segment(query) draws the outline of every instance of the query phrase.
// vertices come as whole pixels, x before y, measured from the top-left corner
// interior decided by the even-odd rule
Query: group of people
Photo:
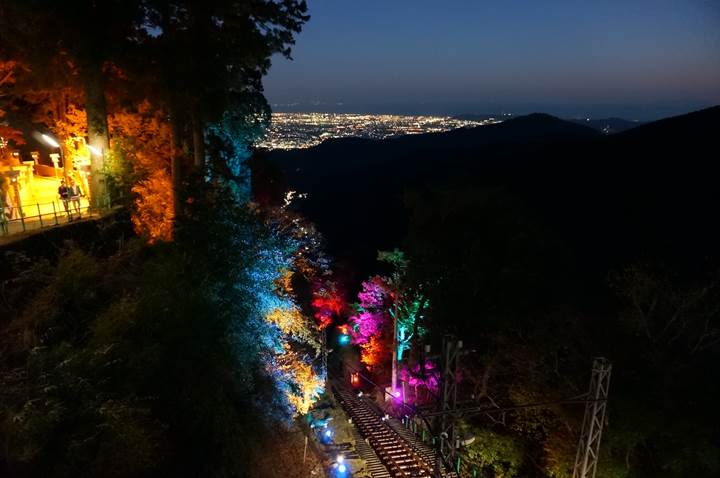
[[[81,211],[80,198],[84,195],[78,184],[76,184],[71,178],[67,182],[63,179],[58,189],[58,193],[68,216],[70,221],[73,220],[70,208],[70,204],[78,215],[78,217],[81,217]]]

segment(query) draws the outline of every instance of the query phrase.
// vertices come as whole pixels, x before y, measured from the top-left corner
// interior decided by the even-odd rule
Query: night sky
[[[277,57],[265,82],[267,96],[275,111],[321,111],[450,114],[542,111],[568,117],[601,116],[620,116],[630,119],[650,119],[686,112],[720,103],[720,0],[608,0],[602,1],[548,0],[461,1],[457,0],[309,0],[311,19],[297,39],[292,62]]]

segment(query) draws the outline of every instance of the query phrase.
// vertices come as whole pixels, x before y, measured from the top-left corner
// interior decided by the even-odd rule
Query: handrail
[[[51,202],[44,202],[22,203],[18,205],[7,205],[0,201],[0,234],[5,236],[30,230],[54,226],[75,221],[91,214],[89,204],[81,198],[77,200],[70,199],[66,200],[58,199]]]

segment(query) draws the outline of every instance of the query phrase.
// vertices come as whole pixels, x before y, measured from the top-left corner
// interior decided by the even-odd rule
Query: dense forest
[[[343,277],[361,291],[357,299],[360,313],[350,319],[369,365],[388,364],[387,320],[380,312],[393,310],[382,303],[389,293],[402,289],[416,304],[419,294],[426,305],[416,318],[428,331],[420,341],[438,348],[443,333],[459,335],[474,353],[462,359],[461,397],[469,402],[502,408],[575,396],[587,390],[592,356],[605,356],[613,362],[608,421],[597,476],[715,476],[720,470],[717,424],[720,420],[712,405],[719,395],[716,366],[720,352],[720,258],[717,247],[720,231],[712,217],[720,202],[712,177],[717,177],[717,164],[711,154],[720,107],[644,125],[620,134],[607,135],[545,115],[530,115],[495,125],[444,133],[375,141],[352,139],[332,140],[307,150],[269,153],[258,169],[271,185],[285,184],[309,194],[301,208],[327,236]],[[466,433],[478,438],[464,453],[464,459],[489,476],[570,476],[583,408],[576,405],[467,418]],[[399,247],[404,251],[402,275],[386,255],[372,266],[376,250]],[[424,374],[416,366],[409,382],[433,386],[433,373]],[[258,196],[272,198],[273,187],[265,187]],[[407,366],[413,371],[412,349]],[[381,365],[375,372],[388,374]]]
[[[96,219],[49,230],[2,246],[0,315],[0,475],[14,477],[129,476],[305,476],[316,460],[302,461],[302,436],[291,419],[305,413],[323,390],[324,374],[319,357],[324,315],[309,302],[322,298],[332,283],[320,238],[311,224],[284,207],[263,207],[250,201],[248,160],[252,145],[269,123],[270,111],[261,86],[272,55],[289,56],[294,37],[307,19],[305,1],[205,2],[167,1],[57,2],[39,1],[0,1],[0,109],[3,164],[14,165],[13,148],[22,153],[42,133],[57,138],[65,158],[63,176],[71,180],[81,164],[89,164],[89,194]]]
[[[491,411],[578,396],[586,391],[593,357],[607,357],[614,367],[598,477],[708,477],[720,474],[717,362],[720,357],[720,231],[713,216],[720,206],[713,136],[720,106],[610,134],[539,113],[488,126],[384,140],[336,139],[303,151],[269,152],[252,149],[271,121],[262,83],[274,55],[289,57],[294,39],[309,18],[305,1],[147,0],[98,1],[0,0],[0,162],[12,164],[11,147],[24,152],[40,133],[54,135],[65,158],[63,176],[74,176],[73,161],[89,164],[89,194],[96,218],[8,242],[0,250],[0,475],[20,478],[88,476],[131,477],[301,477],[320,470],[317,455],[303,456],[303,419],[326,393],[326,338],[347,338],[364,371],[383,384],[389,380],[392,353],[398,355],[400,380],[425,411],[435,406],[439,363],[423,355],[427,344],[436,351],[444,334],[453,333],[466,344],[458,377],[461,402],[485,407],[489,412],[465,417],[458,425],[467,442],[459,452],[466,467],[485,477],[570,477],[582,418],[582,406],[557,404],[496,414]]]

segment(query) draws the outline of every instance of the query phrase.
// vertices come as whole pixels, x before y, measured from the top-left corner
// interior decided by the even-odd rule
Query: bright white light
[[[328,429],[328,430],[325,431],[325,436],[327,437],[331,437],[332,433],[332,431]]]
[[[344,464],[340,464],[338,467],[338,472],[341,473],[345,473],[347,469],[345,465]]]
[[[102,152],[101,151],[98,147],[91,145],[88,144],[87,147],[93,155],[97,156],[101,156]]]
[[[343,463],[344,461],[344,456],[342,455],[338,455],[336,461],[339,463]]]
[[[53,138],[45,134],[40,135],[44,141],[49,145],[55,148],[60,148],[60,146],[57,141]]]
[[[401,396],[401,392],[399,391],[395,391],[394,394],[395,397],[398,398]]]

